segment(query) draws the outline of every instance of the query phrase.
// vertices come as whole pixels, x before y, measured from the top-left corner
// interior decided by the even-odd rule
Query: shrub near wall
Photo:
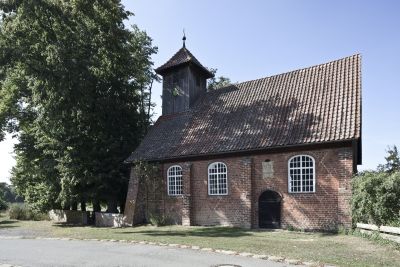
[[[400,172],[396,172],[390,173],[369,171],[356,176],[353,180],[353,186],[352,209],[354,222],[369,223],[380,225],[400,226]]]
[[[36,211],[32,209],[27,205],[22,203],[15,203],[11,205],[9,209],[9,215],[10,219],[23,220],[33,220],[37,221],[42,220],[48,220],[49,218],[47,214]]]

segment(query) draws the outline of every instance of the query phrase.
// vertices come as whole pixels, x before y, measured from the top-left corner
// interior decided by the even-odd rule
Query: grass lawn
[[[312,261],[341,266],[400,266],[400,248],[389,244],[380,244],[357,236],[317,233],[309,233],[282,231],[262,231],[223,227],[193,227],[171,226],[160,227],[146,226],[123,228],[100,228],[85,226],[69,226],[57,224],[47,221],[20,221],[10,220],[4,212],[0,217],[0,235],[12,235],[60,237],[99,239],[111,239],[138,240],[189,245],[212,248],[278,256],[306,261]]]

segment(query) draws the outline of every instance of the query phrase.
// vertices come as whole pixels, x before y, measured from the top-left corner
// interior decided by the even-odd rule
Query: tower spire
[[[182,37],[183,43],[183,47],[185,48],[186,35],[185,34],[185,29],[183,29],[183,39]]]

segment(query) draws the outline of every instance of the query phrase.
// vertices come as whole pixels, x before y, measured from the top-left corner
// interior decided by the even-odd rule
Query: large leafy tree
[[[123,22],[133,14],[124,9],[119,0],[72,0],[8,0],[0,3],[2,14],[0,29],[0,119],[1,134],[6,131],[15,133],[20,141],[16,148],[17,164],[13,171],[12,181],[20,195],[37,208],[44,210],[59,205],[76,207],[76,203],[81,202],[83,207],[88,200],[94,203],[97,208],[100,202],[107,202],[111,211],[115,211],[117,203],[124,199],[127,185],[126,167],[123,162],[145,133],[151,118],[151,103],[149,91],[154,77],[150,56],[157,51],[147,34],[136,27],[126,28]]]

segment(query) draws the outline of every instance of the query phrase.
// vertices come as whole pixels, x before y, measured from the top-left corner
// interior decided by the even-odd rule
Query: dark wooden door
[[[280,228],[281,210],[281,197],[277,192],[269,190],[260,195],[259,202],[259,228]]]

